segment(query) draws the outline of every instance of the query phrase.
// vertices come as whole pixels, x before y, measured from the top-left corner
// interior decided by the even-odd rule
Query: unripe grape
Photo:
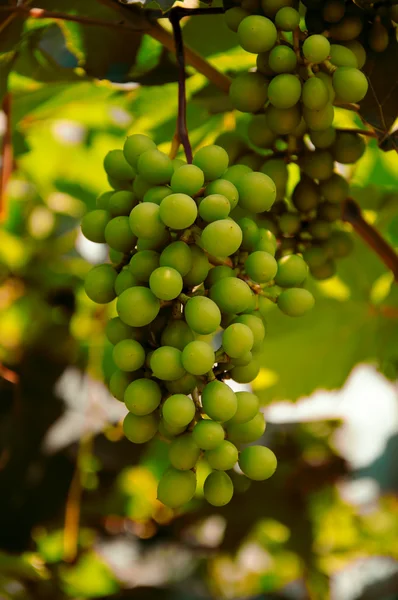
[[[206,198],[208,195],[219,194],[227,198],[230,204],[230,211],[237,206],[239,197],[238,191],[233,183],[225,179],[218,179],[213,181],[207,185],[204,194]]]
[[[288,316],[295,317],[302,316],[314,307],[314,299],[311,293],[307,290],[299,288],[291,288],[282,292],[278,298],[277,304],[281,311]]]
[[[119,401],[123,402],[124,398],[125,391],[129,385],[136,375],[136,373],[130,373],[123,371],[117,370],[112,373],[110,378],[108,386],[111,394]]]
[[[323,196],[328,202],[335,203],[340,203],[344,201],[349,194],[349,185],[346,179],[337,173],[333,173],[330,178],[320,183],[320,190]]]
[[[132,167],[136,168],[138,159],[141,154],[146,151],[152,149],[156,149],[156,145],[148,136],[140,134],[134,134],[126,138],[123,150],[124,156],[126,160]]]
[[[285,196],[286,188],[288,180],[288,169],[286,164],[284,160],[280,159],[274,159],[270,159],[265,161],[261,168],[261,172],[267,175],[272,179],[275,184],[276,188],[276,195],[277,199],[281,199]]]
[[[104,264],[102,265],[98,265],[92,268],[86,275],[84,284],[85,292],[90,299],[99,304],[105,304],[111,302],[116,296],[114,289],[114,285],[116,280],[117,274],[115,270],[111,265]]]
[[[177,298],[181,292],[183,287],[183,281],[179,272],[172,268],[164,266],[156,269],[150,276],[149,283],[150,288],[157,298],[167,301]]]
[[[82,234],[90,241],[98,243],[105,243],[105,230],[106,226],[110,220],[111,216],[108,211],[102,209],[98,209],[90,212],[83,216],[81,223]]]
[[[145,378],[140,378],[130,383],[126,389],[124,396],[124,401],[128,410],[132,413],[138,416],[143,416],[152,413],[160,404],[162,395],[159,385],[153,380]]]
[[[228,441],[229,440],[224,440],[218,447],[212,450],[206,451],[205,455],[206,459],[212,469],[223,470],[229,470],[233,468],[238,460],[238,451],[235,445]]]
[[[190,342],[194,340],[194,335],[192,331],[185,321],[178,319],[169,322],[163,331],[161,337],[161,342],[162,346],[171,346],[181,350]]]
[[[329,179],[333,173],[333,158],[331,154],[328,150],[314,150],[313,152],[309,152],[305,154],[302,160],[301,165],[303,172],[312,179],[323,180]]]
[[[308,273],[308,267],[304,260],[299,255],[287,255],[278,260],[278,271],[275,277],[275,284],[281,287],[292,287],[300,285],[305,281]]]
[[[186,345],[181,354],[182,365],[187,372],[196,375],[203,375],[212,369],[215,361],[215,357],[214,352],[211,346],[205,342],[199,340],[195,340]]]
[[[159,209],[159,215],[164,224],[172,229],[181,230],[190,227],[194,222],[197,216],[197,206],[194,200],[188,195],[180,193],[176,193],[168,196],[162,200]]]
[[[270,65],[269,66],[269,61],[270,51],[266,51],[268,52],[263,52],[258,54],[256,59],[256,63],[257,71],[258,72],[268,77],[269,76],[273,76],[274,72]]]
[[[295,9],[291,7],[282,7],[276,14],[275,19],[275,23],[276,27],[284,31],[292,31],[297,28],[300,22],[300,16],[299,12]]]
[[[227,355],[233,358],[239,357],[247,353],[252,349],[254,342],[254,337],[251,329],[242,323],[235,323],[228,326],[224,331],[222,338],[222,346]]]
[[[137,284],[137,281],[126,266],[118,275],[115,282],[114,288],[117,295],[120,295],[124,290]]]
[[[115,192],[112,190],[113,191],[108,191],[101,194],[97,197],[96,202],[96,207],[97,209],[101,209],[106,211],[108,210],[109,202],[110,199]]]
[[[130,338],[134,339],[135,330],[131,327],[122,322],[119,316],[111,319],[107,322],[105,330],[106,336],[110,343],[114,345],[121,341],[121,340]]]
[[[344,17],[345,11],[345,4],[344,0],[326,0],[325,4],[323,8],[323,13],[322,13],[324,20],[330,23],[336,23],[340,21]]]
[[[192,399],[183,394],[175,394],[168,397],[164,403],[162,409],[162,414],[164,419],[170,426],[177,427],[185,427],[191,422],[195,414],[195,405]]]
[[[147,182],[141,175],[137,175],[134,180],[132,188],[132,190],[134,193],[138,200],[142,200],[147,192],[153,187],[151,183]]]
[[[327,247],[332,250],[333,256],[335,258],[343,258],[349,255],[352,251],[354,247],[352,236],[348,232],[342,231],[333,231],[327,242]]]
[[[128,413],[123,422],[123,430],[125,435],[128,440],[134,443],[139,444],[147,442],[154,437],[157,432],[158,426],[158,420],[153,414],[142,416],[137,416],[132,413]]]
[[[274,256],[276,251],[277,244],[275,236],[271,231],[260,227],[259,234],[259,238],[254,249],[257,250],[264,251]]]
[[[125,253],[129,252],[133,249],[137,239],[131,229],[129,222],[129,217],[125,216],[118,216],[109,221],[105,229],[105,239],[109,246],[121,252]]]
[[[332,64],[338,67],[344,66],[357,68],[358,63],[355,54],[348,48],[344,46],[336,44],[332,44],[330,54],[331,55],[330,60]]]
[[[353,133],[337,131],[336,139],[331,149],[334,159],[341,164],[350,164],[358,162],[363,155],[366,149],[366,144],[361,136]]]
[[[243,49],[249,52],[256,54],[270,50],[275,44],[277,37],[277,30],[271,20],[265,17],[256,15],[250,15],[242,20],[237,31],[239,42]]]
[[[327,261],[328,255],[324,247],[313,246],[306,249],[303,253],[303,258],[310,268],[312,274],[312,269],[316,268],[321,266]]]
[[[116,344],[113,350],[113,359],[115,364],[120,370],[132,372],[137,370],[144,365],[145,359],[145,352],[140,343],[133,339],[125,339]]]
[[[272,476],[276,469],[277,465],[277,460],[274,453],[268,448],[261,446],[251,446],[244,449],[241,453],[239,459],[239,465],[245,475],[251,479],[258,481],[261,481],[267,479]]]
[[[161,201],[168,195],[172,194],[172,190],[167,186],[156,186],[150,188],[144,195],[142,202],[151,202],[160,205]]]
[[[202,199],[199,206],[199,214],[204,221],[210,222],[226,218],[229,214],[231,207],[228,199],[224,196],[220,194],[211,194]]]
[[[275,76],[271,81],[268,87],[268,97],[272,105],[280,109],[287,109],[296,105],[301,95],[301,84],[299,79],[294,75],[287,73],[283,73]]]
[[[157,497],[160,502],[171,508],[177,508],[185,504],[191,500],[195,493],[196,489],[196,476],[191,470],[183,471],[177,470],[173,468],[169,468],[162,476],[158,484]]]
[[[214,256],[229,256],[235,253],[238,249],[242,241],[242,232],[238,224],[231,219],[222,219],[208,224],[204,229],[201,236],[201,243],[205,251]]]
[[[254,115],[249,123],[247,132],[249,140],[253,144],[261,148],[269,148],[273,146],[276,139],[276,134],[268,127],[266,115]]]
[[[311,274],[313,278],[323,281],[332,277],[336,274],[336,265],[332,260],[328,260],[321,265],[316,267],[311,267]]]
[[[266,283],[270,281],[275,277],[277,270],[277,264],[274,257],[266,252],[260,251],[250,253],[244,264],[246,273],[254,281],[258,283]]]
[[[165,384],[167,390],[173,394],[181,393],[184,394],[190,394],[197,386],[197,378],[191,374],[187,373],[182,377],[173,381],[166,381]]]
[[[327,201],[323,201],[319,206],[317,212],[317,217],[321,219],[326,221],[333,222],[341,218],[342,214],[342,207],[340,203],[331,203]]]
[[[244,18],[248,17],[251,14],[246,10],[241,7],[233,7],[226,11],[224,15],[226,25],[233,31],[237,32],[240,24]]]
[[[246,72],[240,74],[232,81],[229,92],[230,99],[234,108],[242,112],[247,112],[254,113],[263,108],[268,96],[268,83],[263,74],[256,72]]]
[[[251,443],[259,439],[264,433],[266,426],[265,419],[263,413],[259,412],[250,420],[242,423],[236,423],[232,422],[227,424],[227,431],[229,439],[234,443],[242,444]]]
[[[267,123],[270,129],[275,133],[279,135],[286,135],[292,132],[299,125],[301,118],[300,112],[297,105],[287,109],[281,109],[270,105],[266,111]]]
[[[225,433],[221,424],[209,419],[201,419],[194,427],[192,431],[192,435],[195,441],[202,450],[211,450],[218,447],[224,439]]]
[[[194,468],[200,456],[200,449],[191,434],[185,434],[173,440],[169,448],[169,460],[174,468],[185,471]]]
[[[252,348],[255,350],[262,346],[261,345],[265,337],[265,328],[263,323],[259,317],[255,315],[251,314],[244,314],[239,316],[234,319],[233,323],[242,323],[249,327],[252,331],[254,343]]]
[[[137,162],[137,171],[145,180],[154,185],[160,185],[169,183],[174,171],[171,160],[167,155],[155,148],[147,150],[140,155]]]
[[[245,311],[251,303],[251,291],[249,286],[242,280],[235,277],[227,277],[216,282],[210,289],[210,297],[219,307],[222,312],[236,314]]]
[[[204,173],[200,168],[192,164],[187,164],[182,166],[172,175],[170,184],[171,188],[174,193],[183,193],[191,196],[196,194],[202,187],[204,183]]]
[[[357,60],[357,65],[356,65],[358,69],[362,69],[366,61],[366,52],[364,48],[361,43],[356,40],[352,40],[350,41],[344,42],[344,46],[350,49],[354,54]]]
[[[340,67],[333,73],[333,85],[336,93],[343,102],[353,103],[358,102],[364,98],[368,89],[368,84],[366,76],[358,69],[350,67]]]
[[[185,372],[182,362],[182,352],[176,348],[169,346],[162,346],[154,350],[150,358],[150,367],[153,372],[154,377],[162,380],[173,381],[178,379],[184,376]]]
[[[117,312],[122,321],[128,325],[135,327],[141,327],[147,325],[153,321],[159,313],[160,307],[160,302],[149,289],[141,286],[137,286],[129,289],[122,292],[117,301]]]
[[[317,64],[322,62],[327,59],[330,53],[330,44],[327,38],[322,35],[316,34],[310,36],[304,41],[302,49],[303,53],[305,57],[309,62]]]
[[[247,150],[247,146],[243,138],[234,131],[223,131],[215,140],[214,144],[223,148],[227,152],[229,159],[230,164],[234,163],[239,156]]]
[[[299,214],[292,212],[285,212],[280,216],[279,221],[279,227],[282,233],[288,235],[293,235],[299,231],[301,227],[301,218]]]
[[[233,484],[231,478],[223,471],[214,471],[205,479],[203,491],[205,499],[213,506],[223,506],[229,503],[233,495]]]
[[[247,365],[243,366],[235,366],[230,372],[232,377],[236,382],[241,383],[249,383],[253,381],[258,375],[260,370],[260,366],[259,362],[256,358],[252,358],[254,359]]]
[[[334,24],[329,28],[329,32],[332,39],[338,41],[346,41],[355,40],[360,34],[362,30],[363,26],[363,22],[361,17],[354,15],[345,15],[343,19],[338,23]]]
[[[110,151],[105,157],[104,162],[104,168],[107,174],[112,178],[116,180],[132,180],[136,175],[135,171],[131,166],[126,160],[124,156],[123,151],[118,149]]]
[[[204,387],[202,394],[202,403],[204,411],[209,417],[215,421],[227,421],[233,417],[237,409],[237,399],[235,394],[231,388],[226,384],[217,380],[213,380]]]
[[[237,186],[239,194],[239,206],[251,212],[258,213],[263,212],[270,209],[276,198],[276,186],[272,179],[266,174],[258,172],[252,172],[242,176]]]
[[[316,78],[321,80],[326,86],[328,90],[329,96],[329,102],[333,104],[336,95],[334,90],[332,77],[326,73],[322,72],[323,71],[318,71],[315,75]]]
[[[318,185],[310,177],[303,175],[293,191],[292,200],[295,207],[301,212],[309,212],[315,208],[319,204],[321,197]]]
[[[134,207],[129,216],[129,220],[131,231],[139,238],[147,239],[154,238],[162,234],[165,228],[161,218],[160,207],[156,204],[149,202],[141,203]]]
[[[306,108],[313,110],[321,110],[328,104],[329,98],[329,93],[327,87],[321,79],[314,77],[310,77],[304,84],[302,90],[302,95],[301,99]]]
[[[233,165],[226,170],[223,175],[223,179],[228,181],[232,183],[236,187],[241,179],[244,175],[252,172],[251,168],[245,165]]]
[[[193,287],[202,283],[206,278],[210,269],[210,264],[203,250],[196,245],[192,245],[191,247],[192,262],[192,266],[188,273],[183,277],[184,286]]]
[[[334,142],[336,138],[336,129],[332,126],[326,129],[319,131],[310,131],[309,133],[311,142],[313,143],[316,148],[321,149],[329,148]]]
[[[287,6],[291,7],[295,5],[295,0],[261,0],[261,6],[264,13],[267,17],[274,18],[280,9]]]
[[[241,164],[249,166],[253,171],[258,171],[263,161],[263,157],[262,157],[255,152],[253,151],[254,152],[249,152],[238,159],[237,164]]]
[[[332,105],[328,102],[323,109],[318,110],[314,110],[308,109],[305,105],[303,108],[303,116],[309,128],[315,131],[321,131],[330,128],[333,122],[334,116],[334,109]]]
[[[290,73],[294,71],[296,67],[297,63],[297,57],[294,51],[289,46],[280,45],[275,47],[269,52],[268,63],[270,68],[276,73]]]
[[[187,323],[194,332],[204,335],[214,333],[219,328],[221,321],[221,314],[217,304],[210,299],[203,296],[195,296],[197,297],[190,298],[184,308],[184,315]]]
[[[259,408],[259,398],[254,394],[250,392],[244,391],[236,392],[237,402],[237,410],[235,414],[232,419],[228,422],[228,426],[235,424],[239,424],[246,423],[252,420],[258,414]]]
[[[160,257],[158,253],[152,250],[142,250],[133,255],[130,261],[129,265],[129,269],[133,276],[140,282],[148,282],[151,274],[159,265],[159,259]]]
[[[137,200],[133,192],[123,190],[113,193],[109,200],[108,205],[108,209],[110,213],[113,217],[120,216],[128,216],[133,208],[137,203]]]
[[[206,181],[210,181],[220,178],[227,168],[229,160],[227,152],[222,147],[215,145],[210,145],[201,148],[196,152],[193,158],[193,164],[200,168],[203,171]]]
[[[207,288],[211,287],[218,281],[227,277],[235,277],[235,273],[231,267],[224,265],[219,265],[211,268],[205,282]]]
[[[260,239],[260,234],[259,229],[257,225],[254,220],[247,217],[243,217],[245,218],[239,219],[238,224],[242,231],[243,238],[241,245],[241,250],[253,251],[256,245]]]

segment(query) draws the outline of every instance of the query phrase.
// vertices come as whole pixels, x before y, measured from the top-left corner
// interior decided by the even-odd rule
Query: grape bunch
[[[97,208],[82,217],[82,232],[91,242],[108,243],[110,262],[91,268],[85,280],[85,290],[90,299],[102,305],[116,300],[117,316],[108,322],[105,333],[113,346],[113,358],[117,369],[110,378],[109,387],[115,398],[124,402],[128,410],[123,426],[126,437],[134,443],[145,443],[157,435],[169,441],[170,466],[158,484],[158,500],[175,509],[192,499],[196,489],[195,465],[204,458],[212,470],[204,482],[204,496],[212,505],[221,506],[229,502],[233,494],[233,483],[227,472],[237,464],[249,479],[264,480],[271,476],[276,469],[276,458],[271,450],[262,446],[239,447],[255,441],[263,435],[266,426],[257,395],[247,391],[234,392],[226,382],[229,378],[246,385],[256,377],[260,368],[258,355],[265,336],[264,318],[272,301],[282,312],[293,317],[303,315],[312,308],[315,299],[303,286],[309,269],[301,255],[293,254],[276,260],[277,241],[271,231],[257,224],[255,216],[270,210],[276,198],[276,186],[271,176],[238,165],[228,166],[228,153],[216,144],[198,149],[190,165],[179,159],[172,160],[158,149],[149,137],[137,133],[127,138],[123,150],[113,150],[105,157],[104,165],[112,190],[103,193],[97,200]]]

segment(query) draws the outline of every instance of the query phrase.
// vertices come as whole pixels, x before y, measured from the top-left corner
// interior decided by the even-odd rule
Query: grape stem
[[[343,205],[342,216],[343,220],[351,224],[355,232],[362,238],[364,242],[368,244],[380,258],[388,269],[392,271],[395,281],[398,282],[398,256],[394,250],[384,239],[376,229],[365,220],[358,204],[351,198],[347,198]]]
[[[232,260],[229,258],[224,258],[216,257],[211,255],[205,251],[205,253],[210,263],[214,266],[227,266],[231,268],[234,266]]]
[[[13,170],[13,151],[11,129],[11,96],[9,93],[4,96],[3,103],[3,112],[5,116],[5,128],[1,152],[0,188],[0,223],[6,218],[8,210],[7,209],[7,186]]]

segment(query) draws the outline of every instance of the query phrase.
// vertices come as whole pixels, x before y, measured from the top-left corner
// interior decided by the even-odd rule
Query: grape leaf
[[[17,18],[15,14],[7,15],[5,12],[4,15],[0,14],[0,29],[1,33],[0,38],[0,105],[7,90],[8,82],[8,78],[14,62],[16,58],[18,45],[23,27],[23,19]]]

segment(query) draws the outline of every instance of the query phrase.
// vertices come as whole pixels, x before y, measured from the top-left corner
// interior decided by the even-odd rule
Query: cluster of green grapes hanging
[[[264,318],[271,302],[276,302],[280,310],[290,316],[301,316],[312,308],[315,299],[303,286],[309,269],[300,255],[293,254],[276,260],[277,241],[272,232],[256,224],[256,215],[270,210],[276,198],[276,186],[268,175],[228,164],[228,154],[221,146],[211,145],[199,149],[190,165],[179,159],[172,160],[157,148],[151,138],[138,134],[127,137],[123,150],[113,150],[105,158],[104,165],[113,191],[106,192],[97,199],[97,208],[84,216],[81,231],[90,241],[109,244],[111,262],[93,267],[85,279],[86,294],[94,301],[101,304],[116,300],[117,316],[107,323],[106,334],[113,346],[113,358],[117,369],[109,379],[110,392],[124,403],[129,411],[124,421],[125,436],[134,443],[145,443],[157,434],[170,441],[169,452],[170,467],[161,478],[158,488],[158,499],[173,509],[192,499],[196,489],[195,465],[203,455],[212,469],[204,484],[204,496],[212,505],[221,506],[229,502],[233,494],[233,483],[227,472],[237,464],[249,479],[264,480],[271,476],[276,469],[276,458],[271,450],[263,446],[246,446],[239,452],[241,444],[251,444],[263,435],[266,424],[256,395],[247,391],[234,392],[225,381],[231,379],[244,384],[251,382],[259,372],[258,354],[265,336]],[[233,215],[238,208],[247,215],[236,220]]]
[[[342,204],[349,194],[348,182],[336,171],[336,162],[344,165],[356,163],[366,150],[364,138],[356,132],[336,129],[333,125],[334,106],[352,107],[364,98],[368,90],[368,81],[362,70],[368,53],[385,51],[398,16],[397,5],[371,17],[350,0],[305,0],[301,3],[295,0],[243,0],[241,5],[229,9],[225,14],[226,23],[237,35],[241,47],[246,51],[257,55],[256,70],[238,74],[231,84],[230,97],[233,107],[239,111],[253,114],[247,133],[251,148],[246,147],[233,133],[222,134],[216,142],[227,150],[231,161],[241,165],[241,169],[255,169],[270,176],[276,184],[277,200],[262,221],[281,241],[279,253],[301,252],[315,279],[326,279],[336,274],[335,260],[348,255],[352,248],[351,236],[338,225],[342,212]],[[288,165],[296,162],[300,169],[300,178],[289,200],[285,199],[288,180]]]

